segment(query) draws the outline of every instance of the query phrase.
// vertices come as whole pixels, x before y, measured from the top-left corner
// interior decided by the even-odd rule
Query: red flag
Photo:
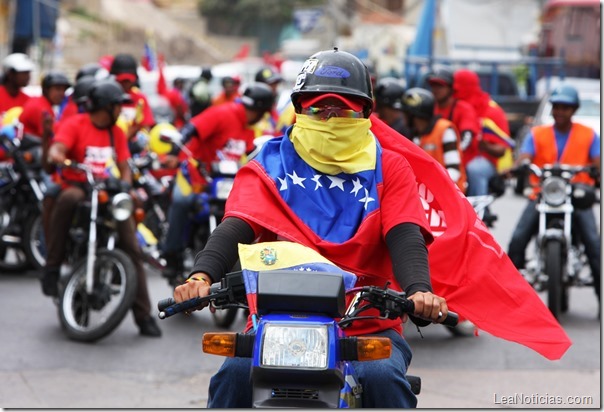
[[[372,130],[382,146],[404,155],[416,174],[419,188],[435,239],[429,247],[429,259],[432,283],[436,294],[445,297],[450,308],[471,321],[479,328],[495,336],[525,345],[551,360],[560,359],[572,343],[563,329],[536,293],[517,270],[507,255],[478,217],[469,203],[452,181],[444,168],[413,143],[397,134],[376,117],[372,116]]]
[[[241,46],[241,47],[237,53],[233,56],[233,60],[239,60],[247,58],[249,55],[250,50],[250,46],[247,42]]]
[[[163,70],[164,62],[163,56],[160,55],[158,58],[158,74],[157,91],[159,95],[163,96],[167,96],[168,92],[168,88],[164,74]]]

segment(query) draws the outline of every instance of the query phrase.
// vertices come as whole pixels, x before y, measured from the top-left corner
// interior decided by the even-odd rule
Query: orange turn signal
[[[109,200],[109,195],[107,191],[102,190],[98,192],[98,200],[99,204],[106,204]]]
[[[389,338],[385,337],[368,337],[370,336],[363,337],[359,336],[357,339],[357,349],[358,361],[367,361],[390,358],[391,353],[391,342]]]
[[[24,159],[26,163],[32,163],[34,159],[34,157],[32,153],[30,152],[24,152],[23,155],[23,159]]]
[[[140,208],[136,208],[134,214],[135,221],[137,224],[143,222],[145,217],[145,213],[144,209]]]
[[[234,357],[235,355],[237,333],[233,332],[226,332],[224,333],[204,333],[202,340],[202,348],[204,353],[206,353],[223,356]]]

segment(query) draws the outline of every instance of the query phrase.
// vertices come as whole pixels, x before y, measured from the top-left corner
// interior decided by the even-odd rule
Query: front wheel
[[[23,249],[29,261],[35,269],[40,269],[44,267],[46,260],[46,245],[44,232],[42,222],[42,216],[39,214],[29,218],[25,225],[25,231],[23,235]]]
[[[563,250],[562,242],[555,240],[547,242],[545,249],[545,264],[544,268],[548,278],[548,307],[555,318],[559,318],[560,314],[567,309],[568,303],[567,288],[563,281],[563,260],[562,256]]]
[[[113,331],[122,321],[133,304],[137,288],[137,279],[134,265],[128,255],[119,250],[102,250],[97,252],[94,268],[94,287],[91,294],[86,293],[86,259],[82,259],[75,267],[61,291],[58,309],[60,321],[63,329],[70,339],[85,342],[91,342],[101,339]]]

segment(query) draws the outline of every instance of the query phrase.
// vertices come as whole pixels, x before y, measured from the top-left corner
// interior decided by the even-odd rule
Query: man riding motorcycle
[[[532,128],[523,143],[516,165],[521,165],[528,161],[540,167],[545,165],[558,163],[579,166],[593,165],[600,172],[600,136],[592,128],[573,121],[572,117],[579,107],[580,103],[577,90],[569,84],[562,84],[553,91],[549,99],[552,104],[553,125],[543,125]],[[587,255],[594,282],[595,293],[600,302],[601,257],[600,246],[601,242],[592,208],[582,209],[575,208],[573,212],[573,225],[578,231]],[[518,270],[525,267],[525,250],[531,238],[538,231],[539,213],[535,207],[535,197],[533,193],[522,214],[512,235],[508,248],[508,255]],[[573,181],[594,185],[594,180],[588,175],[584,173],[576,176]]]
[[[316,53],[305,62],[292,91],[292,101],[296,109],[296,122],[282,137],[269,140],[258,155],[240,170],[227,204],[225,219],[211,235],[206,247],[198,254],[189,281],[175,289],[174,297],[177,302],[208,294],[210,284],[221,279],[236,261],[238,243],[249,244],[255,241],[287,240],[309,246],[339,266],[359,275],[359,285],[384,285],[388,280],[395,287],[404,289],[415,303],[415,316],[442,323],[448,312],[445,300],[431,292],[426,244],[433,240],[418,193],[415,176],[406,160],[381,146],[375,135],[370,132],[373,97],[369,72],[363,63],[352,54],[335,49]],[[415,407],[417,401],[405,376],[411,357],[410,348],[402,336],[402,325],[400,320],[361,320],[346,332],[350,335],[378,334],[392,339],[392,355],[389,359],[372,362],[353,362],[363,387],[363,407]],[[252,393],[249,385],[250,359],[228,358],[210,382],[208,407],[250,407]]]
[[[270,87],[262,83],[253,83],[246,88],[242,96],[238,101],[212,106],[193,118],[182,128],[183,142],[191,152],[195,160],[201,162],[209,173],[212,161],[219,160],[223,158],[238,161],[247,153],[251,152],[254,148],[254,130],[249,127],[259,121],[273,106],[274,96]],[[162,256],[166,261],[166,269],[163,274],[167,279],[172,280],[183,270],[184,233],[189,219],[189,212],[195,197],[194,193],[185,195],[179,187],[175,185],[168,217],[169,221],[169,226],[163,250]],[[176,167],[178,160],[175,155],[171,159],[164,160],[167,167]],[[186,160],[186,153],[180,152],[180,160]]]
[[[125,135],[116,124],[123,103],[129,101],[129,96],[125,94],[119,84],[112,80],[102,80],[97,82],[89,93],[89,99],[87,105],[88,113],[74,115],[63,124],[56,134],[49,152],[49,163],[60,165],[68,159],[93,167],[102,177],[106,177],[107,164],[116,163],[122,182],[131,187],[131,173],[127,160],[130,156]],[[62,188],[54,207],[49,229],[50,236],[47,240],[48,252],[42,283],[43,294],[57,297],[60,268],[66,254],[65,246],[71,221],[77,205],[85,199],[86,194],[82,186],[86,181],[85,175],[76,170],[65,168],[61,169]],[[142,255],[135,233],[133,217],[118,224],[119,240],[122,249],[131,257],[136,269],[138,289],[132,310],[141,335],[152,337],[161,337],[161,332],[150,313],[151,307]]]

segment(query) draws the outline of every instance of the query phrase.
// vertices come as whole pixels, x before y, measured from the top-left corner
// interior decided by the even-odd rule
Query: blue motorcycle
[[[218,307],[247,307],[245,295],[255,295],[256,308],[252,310],[253,329],[248,333],[221,332],[203,334],[203,351],[212,354],[252,358],[252,366],[250,382],[253,387],[253,407],[300,407],[304,408],[321,407],[343,408],[362,407],[362,391],[351,361],[366,361],[390,358],[391,343],[388,337],[364,336],[346,337],[343,330],[356,320],[369,318],[361,314],[369,309],[379,309],[379,319],[395,319],[414,312],[414,303],[405,296],[404,292],[373,286],[353,287],[357,277],[347,272],[309,271],[302,276],[299,270],[262,270],[257,272],[245,271],[228,273],[221,282],[212,285],[208,296],[189,300],[176,304],[172,298],[162,300],[158,304],[160,320],[179,313],[197,310],[209,304]],[[419,394],[421,386],[420,377],[407,376],[414,393]],[[450,311],[444,324],[455,327],[458,317]],[[345,303],[347,293],[354,297],[347,309]]]

